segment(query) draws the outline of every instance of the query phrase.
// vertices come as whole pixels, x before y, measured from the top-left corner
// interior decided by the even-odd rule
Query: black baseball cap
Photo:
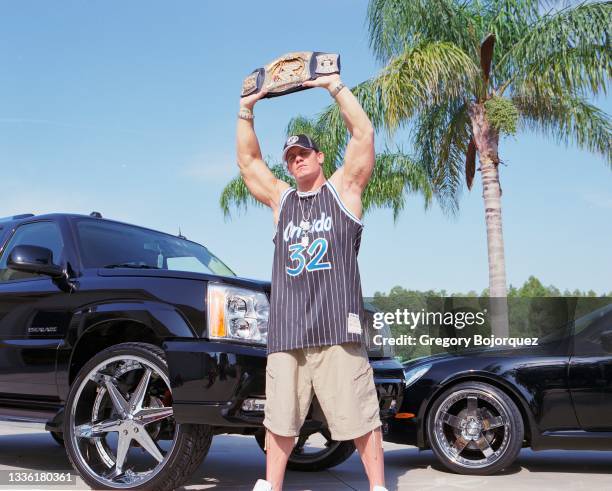
[[[286,163],[286,155],[289,149],[296,146],[303,148],[314,150],[318,152],[319,150],[318,146],[315,141],[305,134],[291,135],[286,141],[283,150],[283,154],[282,158]]]

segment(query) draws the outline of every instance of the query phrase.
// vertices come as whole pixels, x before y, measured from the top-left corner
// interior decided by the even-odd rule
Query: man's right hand
[[[256,93],[240,98],[240,107],[244,107],[250,110],[253,110],[254,105],[267,94],[268,90],[263,89]]]

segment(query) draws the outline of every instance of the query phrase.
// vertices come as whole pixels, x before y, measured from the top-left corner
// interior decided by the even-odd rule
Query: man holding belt
[[[259,479],[254,490],[281,490],[287,462],[315,394],[325,415],[333,440],[354,440],[365,468],[372,490],[384,491],[384,470],[381,427],[377,394],[363,339],[364,311],[357,258],[363,226],[361,197],[371,175],[375,160],[373,127],[358,101],[335,73],[304,82],[302,86],[326,88],[338,104],[351,137],[346,149],[344,163],[327,181],[323,172],[324,155],[308,135],[292,135],[284,142],[283,157],[290,174],[295,178],[297,190],[274,176],[263,160],[254,128],[253,107],[267,92],[262,91],[241,99],[237,127],[237,158],[242,177],[251,194],[259,201],[272,209],[276,230],[273,241],[275,245],[269,322],[265,417],[267,460],[266,480]]]

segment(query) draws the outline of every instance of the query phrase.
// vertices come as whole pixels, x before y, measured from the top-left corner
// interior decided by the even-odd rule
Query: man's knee
[[[280,435],[271,431],[266,428],[265,437],[264,447],[264,451],[266,451],[270,448],[270,444],[273,440],[274,447],[282,449],[287,454],[291,452],[295,444],[295,436]]]

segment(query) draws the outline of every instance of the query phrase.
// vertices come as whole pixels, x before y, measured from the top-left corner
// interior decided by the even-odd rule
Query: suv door
[[[0,395],[5,398],[13,398],[30,397],[42,399],[57,397],[57,387],[55,377],[55,364],[57,348],[65,335],[71,315],[62,304],[66,294],[57,287],[49,277],[34,274],[17,272],[7,267],[7,260],[14,247],[18,245],[34,245],[49,248],[53,253],[53,260],[56,265],[63,261],[64,243],[60,228],[56,222],[50,221],[27,222],[17,227],[2,250],[0,257]]]
[[[576,414],[582,429],[592,431],[612,431],[612,353],[611,346],[604,341],[604,335],[612,336],[612,303],[576,321],[574,339],[574,346],[569,368],[569,386]]]

